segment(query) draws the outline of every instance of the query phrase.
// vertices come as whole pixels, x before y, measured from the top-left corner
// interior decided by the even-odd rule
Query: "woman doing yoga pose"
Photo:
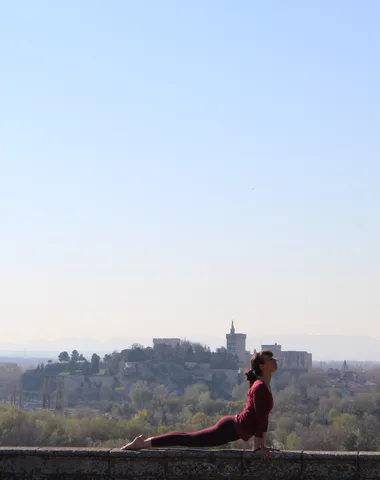
[[[251,370],[245,374],[250,385],[246,406],[240,414],[233,416],[226,416],[222,418],[213,426],[199,431],[186,433],[169,433],[148,438],[142,435],[137,437],[131,442],[121,448],[127,450],[171,447],[175,446],[190,447],[211,447],[220,446],[240,439],[247,441],[254,437],[254,449],[260,452],[264,457],[268,457],[272,449],[265,447],[265,441],[269,415],[273,407],[273,399],[270,384],[273,373],[277,370],[277,361],[269,350],[254,354],[251,360]]]

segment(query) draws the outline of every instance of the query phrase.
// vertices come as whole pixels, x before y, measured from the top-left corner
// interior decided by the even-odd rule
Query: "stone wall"
[[[273,459],[265,462],[248,450],[187,450],[183,449],[136,451],[125,452],[115,449],[25,448],[0,447],[0,480],[7,480],[119,480],[126,479],[133,480],[194,479],[198,480],[247,479],[269,480],[270,479],[341,480],[380,479],[380,453],[308,452],[282,452],[274,454]]]

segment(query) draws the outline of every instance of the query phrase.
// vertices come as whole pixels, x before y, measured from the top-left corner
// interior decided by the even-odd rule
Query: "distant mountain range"
[[[259,337],[255,334],[247,334],[247,348],[253,351],[254,348],[259,349],[261,344],[272,344],[276,342],[282,345],[282,350],[305,350],[312,353],[314,360],[347,360],[380,361],[380,341],[368,336],[322,335],[288,335],[284,334],[272,335],[263,335]],[[63,350],[71,351],[76,349],[85,355],[90,355],[94,352],[103,355],[115,350],[119,351],[135,343],[139,343],[145,346],[152,346],[152,338],[143,338],[119,338],[102,341],[85,338],[74,338],[58,339],[54,341],[48,341],[44,340],[31,342],[27,345],[18,345],[6,343],[0,343],[0,357],[37,358],[49,358],[53,359]],[[194,337],[187,340],[196,341],[209,346],[213,349],[225,344],[225,338],[218,337],[197,339]]]

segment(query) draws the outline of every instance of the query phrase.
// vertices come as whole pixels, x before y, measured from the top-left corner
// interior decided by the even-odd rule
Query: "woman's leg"
[[[181,433],[183,432],[165,434],[151,438],[151,446],[154,448],[158,448],[174,446],[195,447],[210,447],[224,445],[239,438],[236,431],[234,417],[229,416],[222,418],[214,425],[205,429],[195,432]]]
[[[223,445],[239,439],[235,426],[235,418],[231,416],[221,418],[215,425],[200,431],[186,433],[178,432],[165,434],[147,439],[144,437],[137,437],[133,442],[122,448],[127,449],[154,448],[161,448],[174,446],[193,447],[211,447]]]

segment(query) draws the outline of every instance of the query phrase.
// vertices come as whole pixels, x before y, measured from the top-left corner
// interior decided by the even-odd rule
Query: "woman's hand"
[[[261,447],[254,450],[254,453],[260,456],[262,459],[267,460],[271,458],[271,453],[275,451],[275,452],[279,452],[280,450],[263,446],[261,446]]]

